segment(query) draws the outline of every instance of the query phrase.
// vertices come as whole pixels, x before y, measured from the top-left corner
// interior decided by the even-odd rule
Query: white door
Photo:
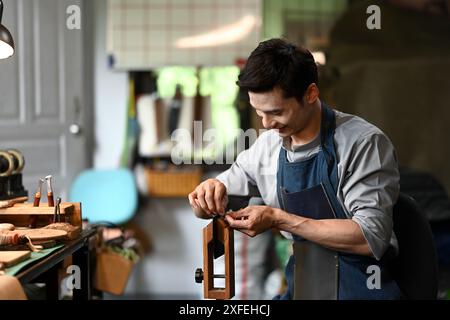
[[[31,198],[35,192],[38,178],[48,175],[53,175],[55,197],[62,196],[63,201],[67,201],[69,188],[74,176],[88,166],[88,153],[86,149],[86,128],[85,124],[86,92],[83,35],[84,29],[69,30],[66,25],[67,14],[66,10],[69,5],[78,5],[83,13],[82,5],[84,1],[68,0],[4,0],[4,6],[2,24],[9,29],[14,39],[16,52],[13,57],[0,61],[0,149],[14,148],[23,152],[25,159],[25,167],[23,173],[24,184]],[[71,134],[70,125],[78,125],[81,132]]]

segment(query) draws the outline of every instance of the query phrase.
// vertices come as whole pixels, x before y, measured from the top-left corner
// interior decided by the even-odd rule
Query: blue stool
[[[107,222],[117,225],[123,224],[132,218],[136,211],[137,207],[137,189],[133,174],[128,169],[120,168],[121,169],[103,170],[92,169],[84,171],[76,177],[71,189],[70,196],[70,202],[82,202],[82,213],[83,219],[87,219],[91,223]]]

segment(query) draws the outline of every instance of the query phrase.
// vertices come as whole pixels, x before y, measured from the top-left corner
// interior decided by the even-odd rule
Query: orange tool
[[[50,207],[54,207],[54,202],[52,186],[52,177],[53,176],[49,175],[45,177],[45,179],[47,183],[47,190],[48,206]]]
[[[38,207],[40,203],[42,187],[42,185],[44,182],[44,180],[43,179],[39,179],[38,183],[38,187],[35,193],[34,198],[33,205],[34,207]],[[36,226],[37,220],[37,216],[31,216],[29,222],[29,228],[35,228]]]

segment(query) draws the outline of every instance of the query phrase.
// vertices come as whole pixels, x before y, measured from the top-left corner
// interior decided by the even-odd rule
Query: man
[[[231,227],[251,236],[256,235],[270,228],[275,228],[294,239],[294,252],[286,267],[287,290],[279,299],[395,299],[401,296],[399,289],[389,272],[389,261],[399,248],[393,233],[392,210],[399,194],[399,175],[395,151],[390,141],[380,129],[358,117],[333,110],[319,99],[317,67],[311,52],[280,39],[272,39],[263,42],[252,52],[245,67],[240,74],[237,84],[248,92],[251,104],[261,118],[266,130],[249,149],[240,153],[231,168],[214,179],[203,181],[188,197],[196,216],[208,219],[218,214],[223,216]],[[250,195],[259,193],[266,206],[250,206],[238,211],[226,213],[227,194]]]

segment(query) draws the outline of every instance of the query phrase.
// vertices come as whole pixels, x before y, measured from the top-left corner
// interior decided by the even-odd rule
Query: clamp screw
[[[197,268],[195,272],[195,282],[198,283],[202,283],[204,278],[203,275],[203,270],[201,268]]]

